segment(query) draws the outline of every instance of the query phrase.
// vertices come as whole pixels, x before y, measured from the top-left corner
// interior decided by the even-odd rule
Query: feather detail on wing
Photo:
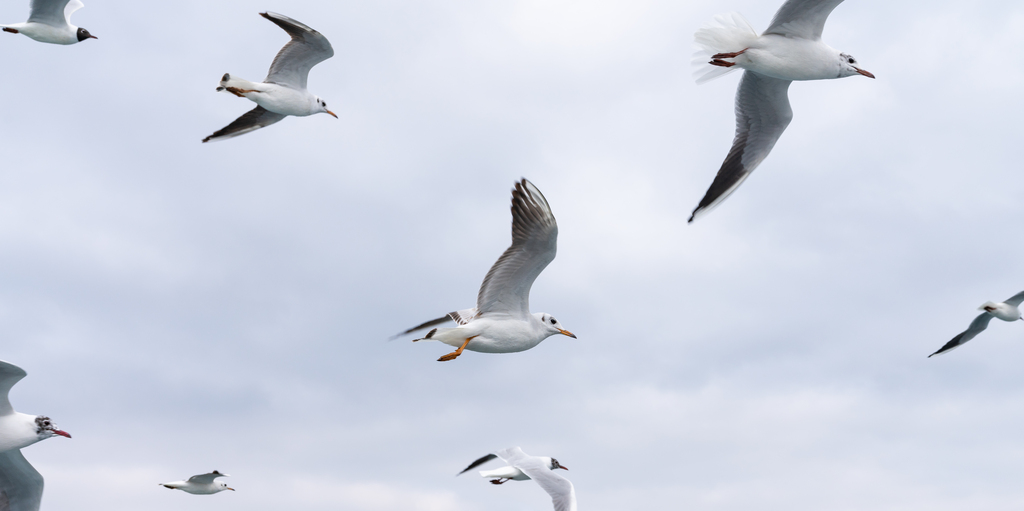
[[[774,17],[770,25],[764,34],[770,34],[814,40],[820,40],[824,25],[829,15],[843,0],[787,0],[780,8]]]
[[[792,119],[792,112],[788,98],[788,88],[791,82],[765,76],[745,70],[736,94],[736,130],[733,145],[710,187],[687,222],[691,222],[717,205],[732,193],[768,155]]]
[[[959,334],[927,358],[940,354],[953,350],[972,339],[981,332],[985,330],[993,316],[987,312],[985,312],[976,317],[972,322],[967,330]]]
[[[256,108],[244,114],[228,125],[203,139],[202,142],[215,141],[234,137],[257,130],[275,123],[288,116],[266,110],[261,106],[257,106]]]
[[[312,67],[334,55],[334,51],[329,41],[319,32],[289,17],[267,11],[260,15],[276,24],[290,35],[291,39],[278,53],[271,66],[265,82],[288,86],[302,90],[306,89],[308,74]]]
[[[229,477],[229,475],[221,473],[215,470],[210,473],[195,475],[189,478],[188,482],[200,484],[209,484],[213,482],[216,478],[223,477]]]
[[[496,312],[521,317],[529,316],[529,293],[535,279],[556,256],[557,225],[548,203],[542,193],[526,179],[522,179],[512,192],[512,244],[493,265],[487,274],[479,290],[476,308],[480,315]]]
[[[0,361],[0,416],[8,415],[15,412],[9,401],[9,392],[13,386],[27,375],[25,371],[19,367],[4,361]]]
[[[1003,302],[1015,307],[1019,306],[1024,299],[1024,290],[1008,299]]]
[[[24,457],[19,449],[8,450],[0,453],[0,511],[39,511],[44,487],[44,479],[39,473]]]
[[[27,21],[41,23],[54,27],[61,28],[68,25],[71,13],[84,6],[79,0],[31,0],[30,15]]]

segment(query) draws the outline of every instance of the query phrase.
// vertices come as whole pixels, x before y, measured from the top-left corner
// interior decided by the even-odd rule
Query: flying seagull
[[[307,77],[312,67],[334,55],[333,49],[326,37],[309,27],[291,18],[272,12],[265,12],[259,14],[277,25],[290,35],[291,39],[280,51],[275,58],[263,83],[255,83],[225,74],[216,90],[228,92],[255,102],[258,106],[240,117],[224,128],[203,139],[204,142],[235,137],[275,123],[288,116],[307,116],[319,113],[326,113],[337,118],[328,108],[325,101],[307,91]]]
[[[736,13],[717,16],[714,23],[707,24],[695,33],[695,42],[712,58],[708,63],[714,66],[696,81],[701,83],[739,68],[744,70],[736,95],[736,132],[732,147],[710,187],[687,222],[691,222],[717,205],[732,193],[767,156],[792,119],[792,112],[788,98],[788,89],[791,81],[831,79],[858,75],[874,78],[873,74],[861,68],[855,58],[832,48],[821,41],[823,27],[828,16],[843,0],[787,0],[779,10],[767,30],[759,36],[746,19]]]
[[[56,435],[72,438],[70,434],[59,429],[48,417],[24,414],[14,411],[9,400],[9,393],[12,387],[27,374],[24,370],[8,362],[0,361],[0,511],[39,511],[44,485],[43,478],[24,457],[20,451],[23,448]]]
[[[85,5],[79,0],[31,0],[29,18],[27,22],[0,26],[4,32],[23,35],[40,42],[65,45],[75,44],[90,38],[95,39],[99,38],[90,34],[88,30],[70,24],[70,18],[73,13]]]
[[[510,480],[534,480],[551,496],[555,511],[577,511],[575,492],[572,483],[567,479],[553,472],[556,469],[569,470],[564,466],[560,465],[556,459],[550,457],[528,456],[518,446],[498,451],[496,454],[489,454],[478,459],[457,475],[460,475],[493,459],[500,458],[509,465],[498,469],[479,472],[482,477],[489,478],[492,484],[500,485]]]
[[[228,487],[226,483],[222,482],[216,482],[215,479],[221,477],[229,477],[228,473],[227,475],[215,470],[209,473],[191,476],[187,481],[176,481],[158,484],[170,489],[178,489],[191,494],[205,495],[218,493],[227,490],[236,491],[232,488]]]
[[[441,324],[451,320],[459,324],[454,328],[433,328],[421,340],[436,340],[457,348],[454,352],[442,356],[438,361],[452,361],[465,350],[490,353],[508,353],[529,350],[551,335],[560,334],[575,338],[574,334],[562,328],[561,324],[548,313],[529,313],[529,295],[533,282],[556,255],[557,224],[545,197],[533,184],[524,178],[517,182],[512,193],[512,244],[489,270],[479,290],[476,307],[450,313],[440,318],[429,321],[400,333],[396,337]]]
[[[1004,321],[1011,322],[1024,319],[1018,307],[1024,299],[1024,290],[1003,302],[997,303],[989,301],[978,308],[985,311],[973,320],[967,330],[957,335],[929,357],[953,350],[972,339],[987,328],[990,320],[994,317]]]

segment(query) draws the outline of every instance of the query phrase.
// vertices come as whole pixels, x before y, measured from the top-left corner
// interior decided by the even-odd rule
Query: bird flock
[[[735,191],[766,158],[793,118],[787,91],[792,81],[823,80],[857,76],[876,78],[852,56],[826,45],[821,39],[826,19],[843,0],[786,0],[765,31],[760,34],[738,13],[722,14],[695,32],[695,43],[701,49],[697,82],[704,83],[738,69],[743,70],[735,98],[736,128],[733,144],[707,191],[687,220],[691,223],[720,204]],[[559,335],[576,339],[551,313],[530,312],[529,297],[533,283],[556,256],[558,226],[547,198],[535,184],[524,178],[514,183],[511,200],[512,242],[484,276],[474,307],[451,312],[398,333],[392,339],[427,330],[412,342],[438,341],[456,349],[439,357],[438,362],[451,362],[468,351],[482,353],[513,353],[532,349],[549,337]],[[203,139],[202,143],[236,137],[273,124],[289,116],[305,117],[322,112],[337,118],[324,100],[306,90],[311,68],[335,55],[325,35],[297,20],[270,11],[259,14],[285,31],[290,38],[273,60],[265,80],[256,83],[225,73],[215,90],[250,100],[258,106]],[[9,362],[0,361],[0,511],[38,511],[43,493],[43,478],[22,455],[21,449],[54,436],[72,438],[48,417],[15,412],[8,397],[12,387],[26,376],[26,371]],[[520,447],[509,447],[478,458],[457,475],[500,458],[507,466],[478,473],[495,485],[531,479],[550,495],[555,511],[577,510],[574,485],[556,471],[568,469],[553,457],[527,455]],[[43,43],[69,45],[99,38],[71,23],[71,15],[84,6],[79,0],[32,0],[27,22],[0,26],[4,32],[23,35]],[[1019,307],[1024,298],[1023,291],[1002,302],[985,302],[971,325],[928,357],[957,349],[986,329],[992,317],[1011,322],[1024,319]],[[229,476],[217,470],[158,485],[200,496],[235,490],[217,479]]]

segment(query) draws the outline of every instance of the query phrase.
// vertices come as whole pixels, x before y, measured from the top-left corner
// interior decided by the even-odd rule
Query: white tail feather
[[[698,84],[704,83],[738,69],[736,66],[729,67],[713,66],[707,64],[711,56],[720,53],[728,53],[740,51],[751,46],[759,36],[757,32],[741,14],[733,12],[726,14],[717,15],[712,21],[704,24],[694,35],[695,42],[700,49],[694,56],[693,63],[701,67],[693,73]]]

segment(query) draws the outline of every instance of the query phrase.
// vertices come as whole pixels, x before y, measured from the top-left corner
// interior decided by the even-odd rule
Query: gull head
[[[549,469],[552,470],[559,469],[568,470],[568,468],[560,464],[557,459],[553,458],[549,458],[550,461],[548,465]]]
[[[222,482],[218,482],[216,483],[217,485],[218,491],[223,491],[227,490],[236,491],[232,488],[228,487],[227,483]]]
[[[535,313],[534,317],[540,321],[547,332],[548,336],[558,334],[569,336],[567,337],[577,338],[574,334],[564,329],[560,323],[552,316],[546,313]]]
[[[50,418],[43,416],[37,416],[35,419],[36,433],[39,437],[40,440],[46,439],[56,435],[63,436],[68,438],[72,438],[70,434],[60,429],[52,422]]]
[[[871,78],[876,78],[873,74],[859,67],[857,60],[851,55],[844,53],[839,53],[840,69],[839,78],[857,75],[861,75]]]
[[[315,113],[326,113],[336,118],[337,120],[338,116],[327,108],[326,102],[318,97],[316,97],[316,109]]]
[[[80,42],[90,38],[94,39],[98,39],[97,37],[92,35],[89,31],[83,28],[77,28],[77,40]]]

